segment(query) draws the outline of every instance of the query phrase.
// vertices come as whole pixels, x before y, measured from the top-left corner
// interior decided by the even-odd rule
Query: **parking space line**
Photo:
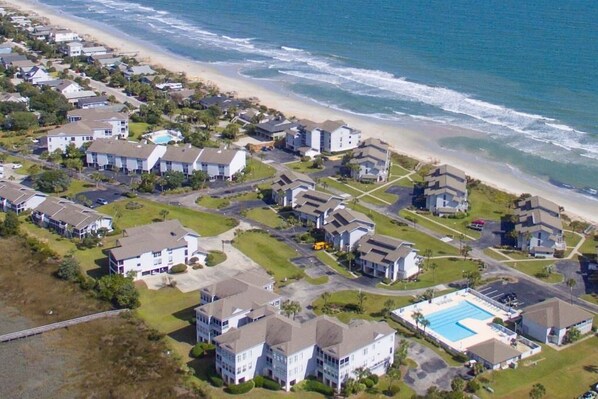
[[[484,293],[484,295],[489,296],[494,294],[500,291],[497,290],[493,290],[487,293]]]

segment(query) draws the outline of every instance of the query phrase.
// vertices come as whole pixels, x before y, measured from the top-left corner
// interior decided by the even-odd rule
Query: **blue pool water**
[[[151,138],[151,141],[155,144],[167,144],[171,141],[176,141],[177,139],[172,136],[168,135],[162,135],[160,136],[156,136]]]
[[[467,301],[463,301],[457,305],[431,314],[425,318],[430,321],[429,329],[451,341],[455,342],[467,338],[476,334],[475,332],[463,326],[459,322],[464,319],[471,318],[479,320],[485,320],[494,316],[492,314],[482,309]]]

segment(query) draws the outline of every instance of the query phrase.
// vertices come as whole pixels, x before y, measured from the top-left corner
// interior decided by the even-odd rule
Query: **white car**
[[[22,164],[18,163],[14,163],[12,166],[12,169],[17,169],[22,168]]]

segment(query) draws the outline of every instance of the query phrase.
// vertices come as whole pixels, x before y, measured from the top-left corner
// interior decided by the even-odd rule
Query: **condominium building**
[[[0,209],[4,212],[12,212],[19,214],[24,211],[35,209],[39,205],[46,200],[47,195],[20,184],[5,180],[0,180]]]
[[[343,208],[333,211],[325,220],[324,228],[325,234],[325,241],[331,244],[335,250],[346,251],[352,251],[355,247],[360,238],[369,233],[373,233],[376,224],[368,217],[364,214],[353,210]]]
[[[375,234],[364,235],[358,242],[357,247],[358,256],[357,263],[361,266],[363,273],[376,277],[393,281],[410,278],[418,273],[421,260],[412,244],[401,240],[386,236]]]
[[[93,141],[86,151],[86,159],[87,165],[100,169],[108,169],[122,171],[126,173],[140,173],[149,172],[159,168],[159,160],[165,154],[167,147],[160,145],[138,143],[121,140],[114,140],[109,139]]]
[[[537,257],[552,257],[556,250],[565,250],[566,246],[563,234],[563,226],[560,217],[560,207],[556,204],[541,197],[535,196],[519,201],[515,214],[517,221],[515,227],[515,231],[517,235],[517,247]]]
[[[294,210],[300,220],[305,223],[313,223],[314,227],[319,229],[323,227],[326,219],[331,212],[344,207],[343,202],[343,198],[336,196],[313,190],[309,190],[307,191],[303,191],[297,194],[295,200],[295,205]]]
[[[289,129],[285,129],[286,135],[286,146],[288,150],[299,152],[303,155],[307,155],[307,153],[321,153],[323,152],[332,153],[350,150],[358,147],[361,137],[361,131],[350,127],[344,121],[340,120],[334,121],[330,120],[320,123],[305,119],[298,121],[298,126]]]
[[[441,165],[430,172],[425,178],[426,186],[424,192],[426,199],[426,208],[436,215],[443,216],[447,216],[455,214],[459,212],[466,212],[469,206],[467,198],[467,181],[465,173],[461,170],[449,165]]]
[[[308,176],[304,174],[288,171],[277,174],[271,187],[272,191],[272,200],[282,207],[294,207],[296,198],[299,193],[310,190],[315,190],[316,183]]]
[[[357,168],[351,168],[351,177],[359,181],[376,182],[383,182],[388,179],[390,164],[390,156],[389,145],[378,139],[370,138],[363,141],[359,147],[354,152],[349,164],[354,164],[358,166]]]

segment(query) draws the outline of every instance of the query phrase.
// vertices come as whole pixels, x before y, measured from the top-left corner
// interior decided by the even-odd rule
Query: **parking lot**
[[[108,188],[108,189],[92,191],[88,191],[78,194],[84,196],[92,203],[92,207],[96,207],[111,203],[117,200],[121,199],[122,191],[117,189],[112,188]]]
[[[547,297],[542,287],[523,280],[515,282],[501,281],[494,282],[479,288],[478,291],[492,299],[499,301],[508,294],[515,294],[516,299],[512,302],[514,307],[519,309],[544,301]]]

